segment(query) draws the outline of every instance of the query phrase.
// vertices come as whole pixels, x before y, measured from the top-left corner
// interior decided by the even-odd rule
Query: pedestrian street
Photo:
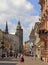
[[[44,62],[37,58],[36,59],[30,56],[24,56],[24,62],[17,61],[18,60],[20,59],[16,59],[16,60],[15,62],[15,58],[12,62],[12,60],[10,61],[11,60],[7,61],[0,61],[0,65],[48,65],[48,63],[46,62]]]

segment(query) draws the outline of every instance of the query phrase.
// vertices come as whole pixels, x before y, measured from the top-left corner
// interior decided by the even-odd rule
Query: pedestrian
[[[20,57],[20,53],[18,53],[17,56],[18,60]]]
[[[23,62],[24,62],[24,55],[22,53],[20,56],[20,61]]]
[[[37,54],[35,54],[35,61],[37,57]]]
[[[43,61],[42,56],[41,57],[41,61]]]
[[[16,52],[16,57],[17,59],[17,55],[18,55]]]

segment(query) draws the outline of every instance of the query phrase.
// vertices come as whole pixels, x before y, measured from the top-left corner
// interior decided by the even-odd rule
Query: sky
[[[29,41],[29,37],[30,33],[36,22],[39,22],[40,14],[40,6],[38,2],[40,1],[38,0],[0,0],[0,30],[1,28],[4,32],[5,30],[6,20],[8,24],[9,33],[11,34],[15,34],[17,25],[19,20],[20,20],[21,25],[23,29],[23,42],[27,41],[28,39]]]

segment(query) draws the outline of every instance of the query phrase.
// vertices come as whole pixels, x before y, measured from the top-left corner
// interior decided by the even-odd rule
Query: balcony
[[[44,30],[39,30],[39,35],[40,39],[45,40],[47,40],[48,31]]]
[[[43,35],[41,34],[47,34],[48,32],[48,31],[44,30],[39,30],[39,34]]]

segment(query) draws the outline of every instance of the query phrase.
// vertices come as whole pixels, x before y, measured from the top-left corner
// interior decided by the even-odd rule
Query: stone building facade
[[[13,34],[9,34],[8,29],[8,25],[6,21],[6,25],[5,32],[0,30],[0,53],[2,54],[1,48],[2,50],[1,45],[2,47],[1,43],[3,40],[3,35],[4,37],[4,41],[5,51],[6,53],[10,52],[10,48],[12,47],[12,51],[13,53],[16,52],[20,52],[18,53],[23,52],[23,28],[22,30],[20,22],[19,20],[16,31],[14,35]]]
[[[37,56],[39,59],[41,55],[40,42],[40,40],[38,32],[40,27],[40,22],[36,22],[34,28],[33,30],[32,28],[32,30],[29,37],[30,37],[31,42],[33,43],[34,48],[33,52],[34,50],[34,55],[38,55]]]
[[[36,54],[35,42],[36,39],[35,34],[35,29],[32,28],[31,32],[29,36],[30,43],[31,55],[35,56]]]
[[[39,4],[41,5],[41,20],[39,21],[41,21],[39,33],[41,45],[41,55],[42,59],[46,62],[48,62],[48,0],[39,0]]]
[[[24,51],[26,52],[30,52],[30,40],[29,40],[25,42],[24,45]]]
[[[40,40],[38,32],[40,27],[40,22],[36,22],[34,27],[35,35],[35,39],[34,43],[36,47],[36,54],[39,59],[41,55],[40,44]]]
[[[1,54],[2,49],[1,48],[1,44],[3,36],[3,33],[1,29],[0,30],[0,57],[2,53]]]

